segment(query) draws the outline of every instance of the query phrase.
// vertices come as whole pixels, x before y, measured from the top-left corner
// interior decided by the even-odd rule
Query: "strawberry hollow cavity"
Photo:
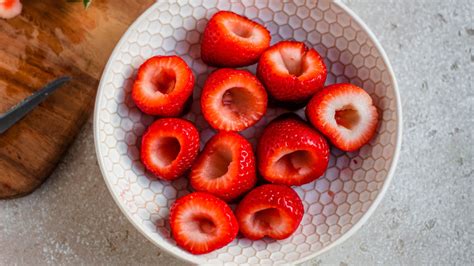
[[[198,217],[200,216],[196,217],[191,221],[191,227],[195,227],[201,234],[212,235],[216,230],[216,226],[212,220],[206,217]]]
[[[298,77],[304,74],[308,68],[308,61],[306,55],[306,51],[301,51],[301,49],[295,48],[286,48],[279,50],[279,57],[277,56],[275,57],[276,63],[285,68],[288,73],[293,76]]]
[[[282,155],[273,165],[273,169],[278,173],[283,176],[303,176],[312,173],[312,166],[314,162],[311,152],[304,150],[296,150],[298,151],[293,151]]]
[[[232,33],[241,38],[247,39],[248,38],[252,37],[253,33],[253,29],[252,25],[248,25],[239,20],[227,20],[229,21],[224,21],[224,24],[227,29]]]
[[[204,243],[208,242],[213,241],[218,237],[219,231],[218,225],[214,222],[213,218],[210,213],[206,213],[202,210],[195,213],[186,213],[180,220],[182,232],[187,232],[186,235],[190,241],[197,243]]]
[[[154,162],[157,166],[162,167],[166,167],[172,164],[173,162],[178,156],[181,149],[181,146],[177,138],[173,137],[161,137],[157,139],[155,145],[154,143],[154,148],[153,152],[154,156]]]
[[[251,220],[252,225],[255,229],[264,233],[266,233],[270,232],[274,230],[279,226],[281,222],[281,218],[280,211],[276,208],[268,208],[255,212],[252,216],[250,220]]]
[[[359,122],[361,118],[359,113],[353,105],[347,105],[335,111],[334,120],[335,118],[337,125],[341,126],[350,130],[354,128]]]
[[[172,69],[166,68],[162,68],[156,72],[151,79],[150,82],[151,89],[155,92],[158,92],[162,94],[167,94],[171,93],[174,89],[176,84],[176,74],[174,70]]]
[[[306,55],[306,51],[298,47],[286,47],[288,48],[283,48],[278,51],[278,53],[275,53],[273,58],[274,62],[278,65],[281,71],[286,71],[290,75],[297,77],[301,76],[308,70],[309,66],[309,61]]]
[[[254,114],[253,108],[257,103],[256,99],[248,89],[241,87],[234,87],[225,91],[225,93],[223,94],[221,102],[224,113],[229,119],[240,119],[249,123],[254,120],[258,119]]]
[[[206,159],[206,165],[204,166],[202,175],[210,179],[217,179],[225,176],[228,172],[233,159],[232,156],[232,150],[228,147],[223,145],[218,147],[215,152],[211,155],[207,161]]]

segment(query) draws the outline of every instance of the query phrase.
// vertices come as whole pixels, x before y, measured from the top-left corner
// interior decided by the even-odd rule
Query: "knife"
[[[71,79],[70,77],[61,77],[51,82],[44,87],[11,108],[6,112],[0,115],[0,135],[6,131],[13,125],[20,120],[27,114],[43,101],[53,92]]]

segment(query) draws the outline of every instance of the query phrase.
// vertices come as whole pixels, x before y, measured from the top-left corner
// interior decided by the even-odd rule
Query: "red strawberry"
[[[317,132],[295,116],[288,117],[284,116],[276,119],[265,128],[262,135],[259,140],[257,151],[258,164],[258,168],[262,176],[267,180],[273,183],[288,185],[300,185],[308,183],[320,177],[325,171],[327,167],[329,158],[329,147],[325,139]]]
[[[289,187],[281,185],[267,184],[254,189],[245,196],[236,208],[235,214],[242,234],[246,237],[252,240],[257,240],[267,236],[279,240],[287,238],[296,230],[300,223],[304,213],[304,209],[301,200],[295,191]]]
[[[222,67],[240,67],[250,65],[256,63],[261,54],[269,47],[271,38],[269,31],[261,25],[235,13],[227,11],[219,11],[210,19],[204,31],[201,47],[201,56],[203,61],[210,65]]]
[[[327,76],[327,69],[321,57],[314,49],[309,49],[303,42],[286,41],[282,41],[271,47],[264,52],[260,58],[257,70],[257,75],[264,85],[272,97],[279,101],[286,102],[304,102],[310,98],[314,93],[323,87]]]
[[[192,254],[204,254],[223,247],[232,241],[236,236],[238,232],[238,224],[232,211],[226,203],[218,198],[210,194],[201,192],[194,192],[178,199],[172,206],[170,212],[170,223],[172,235],[178,245]]]
[[[198,153],[199,149],[199,134],[195,126],[190,122],[186,120],[177,118],[163,118],[154,122],[147,130],[143,136],[141,147],[141,161],[148,170],[161,179],[168,180],[172,180],[181,176],[190,168]]]
[[[132,88],[132,98],[140,110],[147,114],[159,116],[178,116],[183,112],[186,103],[193,91],[194,83],[195,79],[193,73],[184,60],[177,56],[156,56],[149,59],[140,66],[137,77]]]
[[[347,84],[337,84],[329,86],[320,91],[311,99],[306,109],[306,115],[308,119],[318,130],[328,137],[331,142],[338,148],[345,151],[354,151],[358,149],[368,142],[374,136],[377,127],[378,115],[376,107],[373,104],[372,99],[369,94],[362,89],[354,85],[345,83]]]
[[[241,131],[253,125],[259,121],[266,112],[267,104],[267,95],[264,88],[255,76],[249,72],[244,70],[226,69],[219,69],[209,75],[204,86],[201,97],[201,107],[204,117],[213,128],[228,131]]]
[[[0,18],[9,19],[14,17],[20,14],[22,10],[22,5],[20,1],[18,0],[4,0],[0,1]]]
[[[234,132],[229,132],[221,131],[212,137],[207,143],[204,149],[192,167],[190,175],[191,186],[196,190],[210,193],[221,198],[226,201],[230,201],[238,197],[252,188],[256,182],[256,171],[254,154],[251,145],[245,138]]]

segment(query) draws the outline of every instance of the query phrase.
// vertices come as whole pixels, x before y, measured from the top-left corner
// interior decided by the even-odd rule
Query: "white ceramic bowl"
[[[386,55],[377,40],[360,19],[342,4],[327,0],[290,2],[249,0],[245,1],[196,0],[178,1],[164,1],[153,5],[131,26],[116,47],[105,69],[97,95],[94,118],[94,135],[99,164],[108,188],[119,207],[136,228],[161,249],[191,263],[248,263],[255,264],[278,263],[298,263],[318,255],[348,238],[366,221],[383,197],[393,175],[401,144],[401,108],[396,81]],[[297,231],[288,239],[281,241],[267,239],[254,241],[239,237],[227,246],[210,254],[194,256],[177,247],[170,235],[168,219],[169,208],[175,199],[188,193],[190,189],[186,177],[170,182],[159,181],[145,171],[139,159],[139,143],[141,135],[154,118],[141,113],[133,103],[130,96],[131,85],[138,67],[148,58],[154,55],[175,54],[180,56],[191,66],[197,79],[192,110],[185,118],[194,121],[200,130],[203,145],[213,133],[201,115],[199,100],[201,88],[207,76],[214,69],[205,65],[200,58],[200,37],[209,18],[218,10],[232,10],[266,26],[272,34],[272,44],[287,39],[302,41],[315,48],[325,60],[329,73],[326,85],[338,82],[350,82],[362,87],[371,95],[381,114],[378,132],[375,138],[358,152],[346,153],[333,148],[328,169],[324,177],[303,186],[294,188],[304,202],[305,214]],[[254,144],[265,125],[284,110],[270,108],[267,114],[255,127],[246,130],[242,133]],[[255,73],[255,65],[248,68]]]

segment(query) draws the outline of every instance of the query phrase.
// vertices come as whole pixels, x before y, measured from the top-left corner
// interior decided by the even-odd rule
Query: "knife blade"
[[[6,112],[0,115],[0,135],[6,131],[17,122],[20,120],[43,101],[54,91],[59,88],[71,79],[70,77],[61,77],[57,79],[47,84],[47,85],[30,96],[26,98],[16,105],[11,108]]]

